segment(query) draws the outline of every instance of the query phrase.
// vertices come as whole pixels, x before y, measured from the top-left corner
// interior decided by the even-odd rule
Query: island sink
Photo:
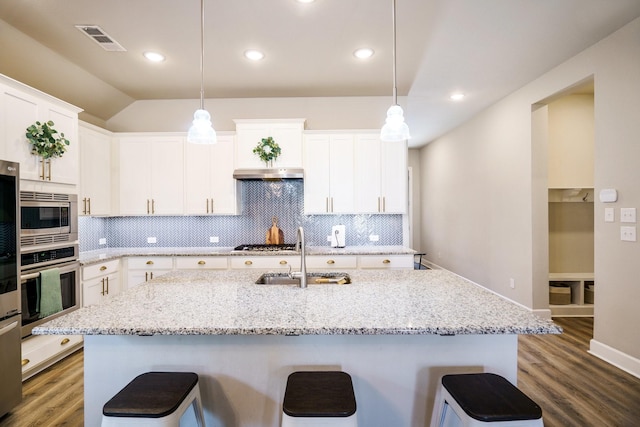
[[[347,273],[335,272],[324,273],[307,273],[307,284],[351,284],[351,279]],[[266,273],[261,275],[255,283],[261,285],[299,285],[301,279],[297,278],[293,278],[287,273]]]

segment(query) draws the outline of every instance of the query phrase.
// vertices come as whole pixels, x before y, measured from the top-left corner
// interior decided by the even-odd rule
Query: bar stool
[[[331,427],[357,427],[356,401],[352,381],[349,374],[339,371],[301,371],[290,374],[288,378],[283,402],[282,427],[310,427],[314,426]]]
[[[489,426],[512,427],[543,427],[542,410],[538,405],[515,386],[501,376],[490,373],[478,373],[476,374],[460,374],[443,376],[437,392],[433,413],[432,426],[440,426],[451,425],[452,420],[459,418],[463,427],[484,427]]]
[[[204,419],[198,380],[198,375],[190,372],[150,372],[139,375],[107,402],[103,408],[102,427],[121,426],[146,426],[179,427],[180,419],[190,406],[193,406],[198,426],[204,427]]]

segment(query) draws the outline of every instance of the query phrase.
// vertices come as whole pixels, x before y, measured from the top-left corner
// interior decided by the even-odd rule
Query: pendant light
[[[402,108],[398,105],[397,100],[396,75],[396,0],[392,0],[393,39],[392,56],[393,54],[393,100],[394,104],[388,109],[385,123],[381,130],[380,140],[384,141],[403,141],[410,138],[409,128],[404,121],[403,112]]]
[[[204,0],[200,0],[201,6],[201,26],[200,30],[201,42],[200,70],[201,76],[200,107],[194,114],[194,118],[192,125],[189,129],[187,139],[189,143],[204,144],[215,144],[217,140],[215,131],[212,126],[210,113],[204,109],[204,19]]]

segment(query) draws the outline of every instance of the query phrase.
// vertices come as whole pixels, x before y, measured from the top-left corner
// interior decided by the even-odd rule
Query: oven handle
[[[48,269],[55,268],[59,268],[61,274],[78,269],[80,265],[79,261],[73,261],[71,262],[65,263],[57,265],[56,264],[47,266],[45,267],[39,268],[37,272],[21,275],[21,281],[28,280],[36,278],[40,276],[40,272]]]

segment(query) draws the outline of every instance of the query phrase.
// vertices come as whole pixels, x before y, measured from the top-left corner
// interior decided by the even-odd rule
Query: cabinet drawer
[[[128,266],[128,270],[137,269],[152,270],[156,269],[160,269],[169,270],[173,268],[173,259],[170,255],[165,257],[131,257],[127,258]]]
[[[50,335],[46,336],[33,336],[22,341],[22,369],[23,379],[43,369],[61,358],[75,349],[82,343],[83,339],[81,335]]]
[[[185,269],[228,269],[228,262],[226,257],[221,257],[217,256],[211,257],[198,257],[188,256],[182,257],[176,257],[176,269],[180,270]]]
[[[83,280],[91,279],[102,275],[111,274],[118,271],[120,260],[111,260],[106,262],[85,266],[82,269],[82,276]]]
[[[232,269],[288,269],[290,265],[292,269],[300,268],[300,258],[296,256],[283,256],[279,257],[265,256],[259,256],[253,257],[244,256],[240,257],[232,257],[230,264]]]
[[[338,256],[308,256],[306,260],[308,268],[327,269],[353,269],[357,268],[357,256],[336,255]]]
[[[413,269],[413,256],[410,254],[406,255],[381,255],[359,256],[359,264],[360,268],[365,269]]]

